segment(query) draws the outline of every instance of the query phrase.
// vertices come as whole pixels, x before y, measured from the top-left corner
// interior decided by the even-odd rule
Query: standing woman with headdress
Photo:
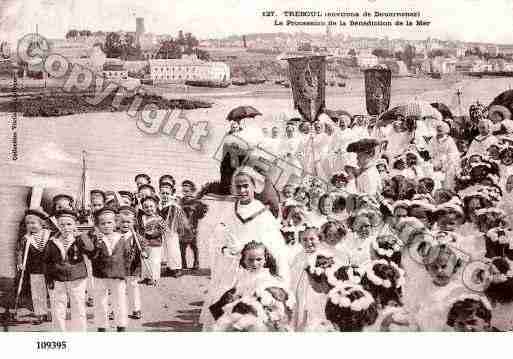
[[[433,160],[433,168],[435,172],[442,172],[442,177],[441,184],[443,188],[450,189],[454,189],[456,173],[459,173],[460,163],[460,154],[454,140],[449,135],[450,129],[447,123],[440,121],[436,126],[436,138],[432,140],[431,156]]]
[[[262,243],[276,260],[277,268],[277,275],[288,285],[289,278],[288,251],[285,241],[280,231],[280,223],[263,203],[255,198],[255,193],[263,188],[263,178],[252,167],[244,166],[237,169],[232,178],[232,192],[237,198],[233,210],[228,216],[226,223],[220,223],[215,230],[213,243],[214,259],[213,257],[211,281],[200,320],[204,325],[204,330],[208,330],[213,319],[210,314],[208,309],[223,293],[232,288],[239,269],[240,253],[243,247],[251,241]]]

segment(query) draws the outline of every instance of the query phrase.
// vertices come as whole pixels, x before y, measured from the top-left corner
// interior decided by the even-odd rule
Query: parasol
[[[513,90],[508,90],[500,94],[490,103],[489,107],[493,106],[494,105],[500,105],[506,107],[512,114],[513,112]]]
[[[492,118],[492,114],[496,112],[500,113],[501,114],[503,119],[506,120],[510,120],[511,118],[511,112],[507,107],[500,105],[493,105],[489,107],[489,118]]]
[[[443,118],[441,113],[428,102],[424,101],[414,101],[395,107],[384,113],[379,117],[378,122],[378,126],[384,127],[395,121],[398,115],[401,115],[405,119],[409,117],[414,117],[422,119],[429,117],[441,121]]]
[[[342,119],[345,117],[349,119],[350,121],[348,122],[351,122],[352,116],[349,112],[342,110],[332,110],[326,109],[325,112],[327,116],[329,116],[332,121],[336,123],[341,119]]]
[[[258,110],[251,106],[240,106],[235,108],[230,111],[226,118],[227,121],[235,121],[239,122],[241,120],[245,118],[254,118],[255,116],[262,115]]]
[[[433,102],[435,103],[431,103],[432,108],[433,107],[440,112],[443,118],[444,119],[448,119],[446,118],[453,119],[454,116],[448,106],[443,103],[437,102]]]

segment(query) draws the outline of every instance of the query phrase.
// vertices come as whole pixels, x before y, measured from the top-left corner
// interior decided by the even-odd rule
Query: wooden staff
[[[147,259],[142,256],[143,252],[143,251],[137,236],[133,228],[130,228],[130,230],[134,239],[134,243],[135,242],[138,249],[140,251],[142,260],[145,265],[146,268],[152,278],[153,278],[153,273],[151,269],[151,266],[148,264]]]
[[[25,275],[26,265],[28,257],[28,253],[30,244],[30,238],[27,238],[27,239],[24,250],[21,273],[18,283],[14,306],[14,317],[16,318],[17,314],[18,304],[22,288],[24,276]]]

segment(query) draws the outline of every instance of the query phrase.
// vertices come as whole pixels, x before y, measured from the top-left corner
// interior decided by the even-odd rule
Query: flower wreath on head
[[[497,283],[503,283],[507,281],[512,278],[513,278],[513,269],[510,261],[508,261],[509,268],[507,272],[506,273],[502,273],[493,262],[493,259],[490,259],[488,262],[490,266],[494,266],[499,273],[500,271],[500,274],[493,274],[491,275],[492,279],[492,282]]]
[[[276,287],[281,289],[286,292],[288,299],[283,303],[289,311],[293,311],[296,303],[294,297],[287,288],[283,285],[276,282],[269,282],[258,286],[255,292],[255,296],[257,300],[261,303],[263,307],[270,307],[282,302],[274,298],[272,294],[266,288]]]
[[[401,242],[395,236],[391,235],[385,235],[383,236],[377,236],[372,239],[371,246],[374,251],[380,256],[390,258],[396,253],[400,252],[402,248]],[[393,241],[385,241],[389,238],[393,238]]]
[[[490,302],[489,301],[486,297],[475,294],[464,294],[460,296],[451,300],[447,303],[448,307],[448,308],[452,308],[456,302],[462,302],[466,300],[471,300],[475,301],[480,302],[484,305],[487,310],[492,311],[492,307]]]
[[[348,265],[343,265],[336,268],[333,272],[333,276],[328,276],[328,283],[334,287],[342,283],[347,283],[347,282],[355,284],[360,284],[362,274],[359,267]],[[348,280],[340,279],[341,271],[347,275]]]
[[[255,297],[246,296],[234,302],[230,303],[223,307],[224,314],[216,321],[214,328],[225,329],[231,327],[241,330],[249,327],[253,325],[263,324],[263,318],[266,318],[265,310],[260,302],[259,303]],[[249,305],[257,311],[257,315],[236,313],[233,312],[234,307],[239,303],[243,303]]]
[[[510,239],[512,234],[510,229],[506,229],[498,227],[490,229],[486,234],[486,237],[492,241],[501,244],[509,244],[511,243],[511,239]],[[510,247],[511,249],[511,244]]]
[[[335,287],[328,293],[328,297],[331,302],[332,303],[342,308],[347,308],[355,312],[359,312],[368,309],[375,301],[371,294],[362,287],[362,286],[354,284],[341,284]],[[355,300],[351,300],[351,295],[357,292],[363,296]]]
[[[375,264],[380,264],[391,267],[398,273],[399,277],[396,284],[396,288],[400,288],[404,285],[405,281],[404,276],[404,270],[400,268],[393,262],[388,261],[384,259],[374,260],[369,263],[366,267],[365,272],[364,272],[370,282],[377,286],[382,287],[389,290],[392,286],[392,282],[388,279],[384,279],[380,277],[375,273],[374,268]]]
[[[338,281],[334,274],[336,269],[340,267],[339,261],[335,258],[333,254],[329,252],[321,250],[318,250],[314,255],[308,258],[307,262],[306,271],[313,276],[322,277],[320,276],[325,275],[329,285],[335,286]]]

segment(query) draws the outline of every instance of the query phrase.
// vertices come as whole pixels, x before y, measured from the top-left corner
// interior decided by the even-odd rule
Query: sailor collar
[[[245,224],[251,221],[261,214],[267,210],[267,209],[261,202],[257,200],[253,200],[252,202],[246,205],[240,205],[239,201],[235,202],[235,215],[241,222]]]
[[[57,236],[59,237],[54,237],[49,240],[51,241],[56,245],[60,252],[63,260],[67,259],[66,258],[67,251],[70,249],[75,242],[77,238],[74,236],[72,236],[72,240],[70,241],[68,246],[66,250],[64,247],[64,245],[62,240],[61,239],[62,235]]]

